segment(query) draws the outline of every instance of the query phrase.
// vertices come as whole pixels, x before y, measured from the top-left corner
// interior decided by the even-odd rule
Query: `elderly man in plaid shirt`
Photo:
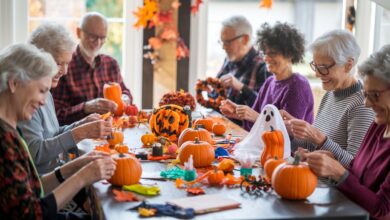
[[[69,65],[67,76],[61,78],[58,87],[52,90],[57,115],[60,125],[69,124],[82,118],[91,113],[105,113],[109,111],[114,112],[117,107],[116,103],[103,98],[103,87],[106,82],[116,82],[120,84],[123,93],[129,97],[130,103],[132,103],[132,97],[130,92],[123,82],[118,63],[115,59],[107,55],[99,54],[101,48],[105,42],[107,33],[107,19],[102,15],[95,12],[90,12],[83,17],[77,30],[77,35],[80,40],[80,42],[72,56],[72,59]]]
[[[228,90],[228,99],[237,104],[250,106],[251,107],[256,99],[258,91],[263,84],[267,77],[271,75],[268,71],[261,55],[255,50],[251,41],[252,39],[252,29],[251,25],[245,17],[241,16],[234,16],[227,19],[222,23],[221,38],[219,42],[227,54],[225,61],[220,71],[217,75],[221,82]],[[237,120],[232,120],[237,124],[241,125],[241,121]]]

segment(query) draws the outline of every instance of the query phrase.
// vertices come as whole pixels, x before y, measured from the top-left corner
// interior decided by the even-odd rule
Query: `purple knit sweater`
[[[347,179],[338,186],[338,187],[345,195],[368,211],[373,218],[390,219],[390,138],[383,138],[383,135],[386,129],[386,125],[379,125],[374,122],[368,130],[359,150],[355,158],[352,162]]]
[[[313,121],[313,106],[314,102],[312,92],[308,80],[303,76],[299,74],[295,73],[287,79],[278,81],[276,80],[274,75],[267,78],[267,79],[263,85],[260,89],[256,100],[252,108],[260,113],[264,106],[268,104],[273,104],[279,109],[284,109],[293,116],[299,119],[302,119],[310,123],[314,122]],[[244,121],[243,128],[249,131],[254,124],[248,121]]]

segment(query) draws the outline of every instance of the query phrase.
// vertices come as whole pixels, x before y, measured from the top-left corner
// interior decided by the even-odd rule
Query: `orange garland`
[[[222,101],[226,99],[226,93],[224,88],[220,82],[217,78],[208,77],[206,80],[198,80],[195,87],[196,93],[196,99],[198,103],[205,107],[209,108],[218,109],[221,104],[221,100]],[[209,87],[210,85],[214,90],[216,94],[216,97],[212,97],[210,94],[211,91]],[[207,91],[208,95],[208,100],[206,101],[203,97],[202,93],[203,91]]]

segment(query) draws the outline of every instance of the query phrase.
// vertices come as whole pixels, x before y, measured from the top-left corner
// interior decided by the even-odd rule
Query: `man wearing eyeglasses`
[[[252,39],[252,27],[246,18],[242,16],[234,16],[227,19],[222,23],[221,38],[219,42],[225,51],[227,56],[221,69],[217,76],[221,82],[228,90],[228,99],[232,100],[236,104],[252,106],[257,96],[258,91],[266,79],[270,75],[267,71],[266,66],[261,56],[254,48],[251,41]],[[234,121],[240,125],[241,121]]]
[[[107,34],[107,19],[102,15],[95,12],[89,12],[81,19],[80,26],[76,31],[80,41],[75,52],[73,53],[71,62],[69,64],[68,73],[66,77],[62,77],[58,87],[52,90],[53,97],[55,102],[56,113],[60,124],[69,124],[82,118],[91,113],[98,113],[102,114],[109,111],[114,112],[117,107],[116,103],[107,99],[101,98],[103,95],[103,87],[106,82],[115,82],[119,83],[122,89],[122,93],[128,96],[131,104],[132,102],[132,97],[130,92],[123,82],[118,63],[115,59],[107,55],[99,54],[100,50],[105,42]]]

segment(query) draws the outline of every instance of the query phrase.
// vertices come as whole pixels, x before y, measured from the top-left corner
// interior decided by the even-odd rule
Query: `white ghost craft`
[[[260,114],[252,128],[247,136],[240,142],[236,145],[236,149],[234,153],[234,157],[237,158],[247,157],[249,155],[258,159],[264,147],[264,143],[262,139],[262,134],[266,131],[270,131],[272,126],[274,130],[278,130],[282,131],[284,139],[284,159],[289,157],[291,154],[291,143],[285,126],[282,118],[278,109],[274,105],[268,104],[262,110]]]

